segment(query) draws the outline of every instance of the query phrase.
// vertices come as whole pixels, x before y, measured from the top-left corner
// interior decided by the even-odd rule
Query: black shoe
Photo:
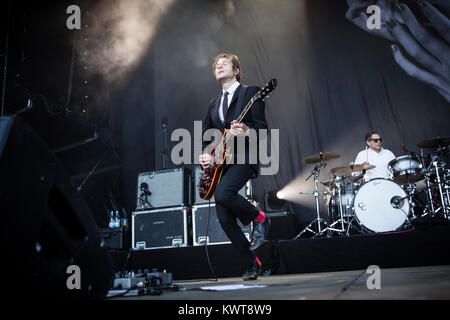
[[[254,261],[245,274],[242,276],[244,281],[255,280],[256,280],[261,273],[262,271],[262,269],[260,265]]]
[[[255,222],[253,222],[253,228],[251,238],[250,246],[250,250],[253,251],[255,250],[267,239],[268,231],[270,224],[270,220],[267,214],[263,223]]]

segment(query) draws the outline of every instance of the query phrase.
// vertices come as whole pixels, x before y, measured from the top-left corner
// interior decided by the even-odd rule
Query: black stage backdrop
[[[178,128],[187,128],[193,135],[193,121],[203,119],[209,100],[221,91],[211,72],[212,59],[218,52],[232,52],[239,55],[244,74],[242,83],[263,85],[274,76],[280,82],[273,96],[266,101],[266,115],[270,129],[280,129],[279,158],[279,174],[260,177],[253,181],[257,199],[261,202],[264,191],[279,189],[295,181],[291,186],[297,191],[312,192],[312,179],[305,181],[312,169],[312,165],[303,165],[300,159],[321,152],[338,152],[342,157],[329,163],[319,178],[325,180],[331,167],[348,165],[365,146],[364,135],[371,130],[378,130],[384,139],[384,146],[400,157],[402,140],[406,142],[408,148],[418,152],[416,144],[424,139],[449,135],[449,104],[430,87],[408,76],[394,61],[388,41],[365,33],[345,19],[346,1],[263,1],[253,2],[197,1],[195,6],[185,2],[175,3],[159,25],[159,32],[152,45],[154,74],[152,84],[156,149],[155,158],[156,167],[162,167],[161,151],[164,143],[161,122],[164,117],[168,118],[169,133]],[[298,201],[291,206],[301,224],[306,224],[314,218],[315,214],[312,196],[298,195]]]
[[[262,176],[252,182],[257,199],[261,202],[263,193],[268,190],[278,190],[288,185],[293,193],[312,191],[312,180],[305,181],[313,166],[301,164],[304,157],[321,152],[337,152],[343,156],[331,161],[321,173],[320,180],[326,180],[330,168],[347,165],[365,147],[364,134],[374,129],[384,137],[383,145],[401,156],[401,144],[404,140],[410,150],[417,151],[417,142],[438,136],[450,136],[449,118],[449,104],[432,88],[408,76],[394,61],[389,41],[373,36],[358,28],[346,19],[347,4],[345,0],[221,1],[196,0],[173,2],[162,10],[149,45],[137,64],[121,77],[112,82],[99,72],[93,87],[99,121],[94,125],[85,123],[72,129],[73,117],[42,115],[45,108],[35,108],[22,114],[52,148],[58,151],[62,137],[71,135],[81,140],[100,134],[95,141],[70,150],[56,153],[68,170],[77,186],[83,184],[83,190],[99,224],[107,225],[108,211],[116,206],[130,213],[135,207],[137,173],[162,168],[163,139],[162,120],[167,119],[169,150],[175,145],[169,138],[174,129],[185,128],[193,134],[194,122],[203,120],[209,100],[221,91],[213,76],[211,66],[214,56],[221,52],[232,52],[239,56],[244,74],[242,82],[248,85],[263,85],[271,78],[278,78],[278,86],[273,96],[266,101],[266,115],[270,129],[279,129],[279,170],[276,175]],[[118,12],[110,9],[121,2],[95,1],[60,1],[51,12],[49,1],[27,8],[13,5],[12,30],[20,30],[20,23],[27,25],[27,33],[16,39],[11,35],[8,80],[14,78],[21,65],[30,74],[28,87],[49,97],[59,92],[64,101],[72,51],[71,33],[52,24],[55,16],[59,27],[65,23],[67,5],[77,4],[92,17],[102,16],[102,9],[114,11],[113,18],[104,17],[105,29],[101,37],[94,37],[97,46],[115,38],[111,30],[136,4],[159,2],[130,0]],[[315,217],[312,195],[296,195],[290,205],[300,225],[305,225]],[[81,81],[73,84],[82,96],[83,64],[75,64],[75,78]],[[26,63],[14,65],[20,58],[20,50],[14,50],[14,44],[24,47],[28,59]],[[144,27],[156,21],[142,16],[133,22]],[[93,38],[84,24],[80,33]],[[58,52],[53,47],[58,41],[62,44]],[[14,112],[9,104],[6,114]],[[94,167],[94,174],[84,181]],[[28,16],[20,16],[23,8]],[[62,74],[55,78],[56,69]]]

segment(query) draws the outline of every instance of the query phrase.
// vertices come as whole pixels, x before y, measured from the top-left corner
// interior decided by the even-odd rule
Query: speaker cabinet
[[[84,298],[100,299],[105,297],[113,282],[113,266],[109,252],[104,248],[98,228],[84,200],[71,183],[69,175],[41,140],[21,118],[1,117],[0,128],[9,126],[9,130],[0,130],[0,141],[4,141],[0,161],[0,252],[2,256],[2,285],[6,292],[35,297]]]

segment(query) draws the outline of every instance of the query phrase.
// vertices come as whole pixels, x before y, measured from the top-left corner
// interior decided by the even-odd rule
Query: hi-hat
[[[332,187],[335,184],[336,180],[334,179],[328,179],[330,180],[326,180],[319,182],[322,184],[328,187]]]
[[[342,167],[337,167],[330,170],[330,174],[331,173],[335,175],[343,175],[350,174],[354,172],[360,172],[364,170],[370,170],[376,167],[372,165],[362,164],[360,165],[353,165]]]
[[[432,139],[421,141],[417,146],[420,148],[436,149],[440,147],[445,147],[450,145],[450,139],[449,137],[443,138],[438,138],[440,137]]]
[[[340,157],[340,154],[332,152],[322,153],[321,151],[321,153],[309,156],[301,160],[305,164],[313,164],[325,161],[336,159]]]

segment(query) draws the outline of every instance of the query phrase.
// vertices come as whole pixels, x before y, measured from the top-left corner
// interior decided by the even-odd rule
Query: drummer
[[[390,172],[388,168],[388,164],[391,160],[395,159],[395,155],[389,150],[381,147],[382,139],[380,134],[376,132],[369,132],[365,137],[365,141],[367,145],[365,150],[360,151],[357,156],[355,160],[354,164],[372,165],[376,167],[366,171],[364,175],[364,179],[366,182],[370,180],[375,178],[379,178],[390,179]]]

